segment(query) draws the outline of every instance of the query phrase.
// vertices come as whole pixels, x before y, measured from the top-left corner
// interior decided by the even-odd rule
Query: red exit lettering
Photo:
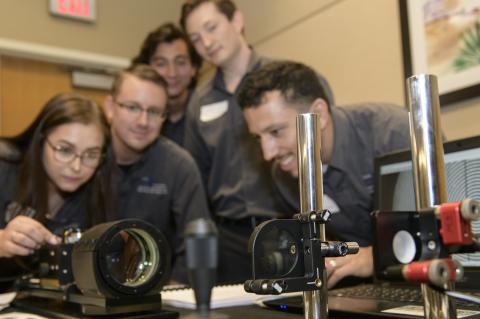
[[[57,0],[57,4],[56,9],[57,12],[62,14],[76,16],[85,17],[89,17],[91,12],[90,4],[90,0]]]

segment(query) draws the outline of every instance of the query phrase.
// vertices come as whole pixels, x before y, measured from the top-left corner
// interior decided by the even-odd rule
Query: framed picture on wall
[[[399,0],[402,36],[405,78],[415,74],[426,73],[437,75],[441,106],[480,96],[480,0]]]

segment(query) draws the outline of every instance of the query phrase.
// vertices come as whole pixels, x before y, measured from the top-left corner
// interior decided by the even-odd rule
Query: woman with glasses
[[[69,228],[78,228],[83,229],[104,220],[105,206],[105,188],[102,182],[105,169],[102,160],[109,134],[108,124],[101,109],[91,100],[75,94],[63,93],[52,98],[26,130],[14,137],[0,139],[0,257],[27,256],[45,244],[55,245],[60,243],[59,235]]]

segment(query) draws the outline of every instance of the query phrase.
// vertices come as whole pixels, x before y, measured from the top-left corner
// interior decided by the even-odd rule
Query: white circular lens
[[[416,252],[416,246],[415,241],[412,235],[408,231],[401,230],[394,235],[392,246],[394,255],[399,262],[405,264],[410,263],[414,259]]]

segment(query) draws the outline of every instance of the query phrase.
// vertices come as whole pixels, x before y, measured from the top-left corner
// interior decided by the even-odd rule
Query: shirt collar
[[[261,57],[255,50],[251,48],[251,53],[248,64],[247,69],[247,73],[248,73],[259,68],[261,64]],[[217,67],[213,81],[213,86],[217,89],[227,92],[225,85],[223,73],[221,69]],[[237,90],[240,86],[240,84],[237,88]]]
[[[333,146],[331,160],[329,166],[337,168],[341,170],[345,170],[347,165],[347,158],[352,150],[349,150],[349,141],[351,141],[354,133],[350,124],[349,123],[345,113],[340,111],[337,107],[331,107],[331,116],[333,124]]]
[[[156,140],[149,145],[143,152],[140,157],[137,161],[131,164],[132,167],[136,167],[143,164],[149,157],[149,153],[151,152],[154,147],[154,145],[158,143],[160,138],[164,138],[160,135]],[[112,143],[111,142],[108,146],[107,151],[107,160],[110,160],[115,159]],[[115,160],[115,164],[117,164]]]

